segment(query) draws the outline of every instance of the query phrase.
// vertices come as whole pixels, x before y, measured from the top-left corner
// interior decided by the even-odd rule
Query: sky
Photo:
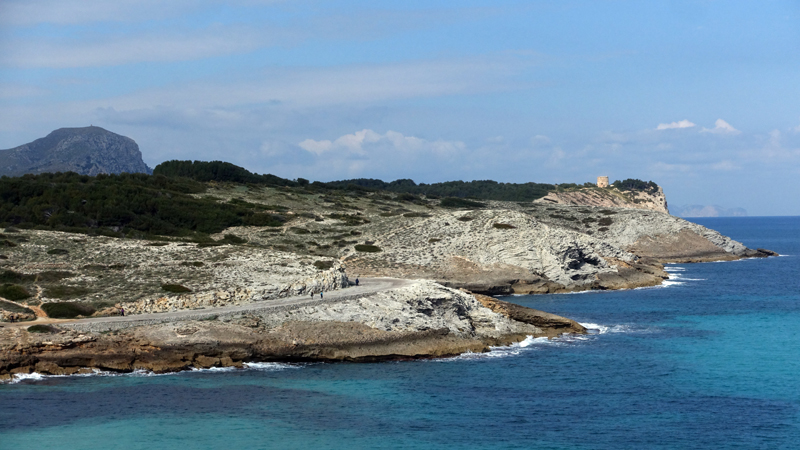
[[[171,0],[0,0],[0,149],[20,146],[62,127],[98,126],[136,140],[149,166],[168,160],[226,160],[255,172],[325,181],[349,178],[412,179],[418,182],[488,179],[504,182],[584,183],[604,174],[612,180],[631,178],[655,181],[664,188],[669,203],[743,207],[752,215],[800,215],[800,5],[798,1],[669,0],[654,2],[613,0],[505,1],[385,1]]]

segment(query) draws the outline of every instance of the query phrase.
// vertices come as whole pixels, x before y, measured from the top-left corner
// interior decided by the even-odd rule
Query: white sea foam
[[[678,272],[687,270],[683,267],[677,266],[665,266],[664,270],[667,272]]]
[[[244,366],[248,369],[263,371],[276,371],[290,369],[299,369],[304,365],[300,364],[279,363],[271,362],[251,362],[249,363],[244,363]]]

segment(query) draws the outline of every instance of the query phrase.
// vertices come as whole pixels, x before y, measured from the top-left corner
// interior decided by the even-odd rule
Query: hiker
[[[324,298],[323,297],[323,291],[321,291],[320,294],[320,299]]]
[[[355,283],[356,286],[359,286],[359,280],[360,279],[356,278]]]
[[[314,295],[313,290],[310,295],[311,295],[311,299],[315,298],[314,297]]]
[[[125,316],[125,312],[123,307],[120,307],[120,315],[124,317]]]

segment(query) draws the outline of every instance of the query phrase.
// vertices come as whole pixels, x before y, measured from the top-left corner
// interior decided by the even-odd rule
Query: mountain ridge
[[[116,174],[125,172],[152,174],[152,169],[145,164],[138,146],[134,140],[96,126],[75,128],[62,128],[55,130],[44,137],[10,149],[0,150],[0,175],[15,176],[53,172],[75,172],[83,175]]]

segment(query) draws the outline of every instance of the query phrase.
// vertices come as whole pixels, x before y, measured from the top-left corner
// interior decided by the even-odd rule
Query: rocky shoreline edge
[[[142,325],[125,326],[75,321],[41,326],[51,328],[47,333],[32,333],[20,326],[0,328],[0,380],[7,381],[24,374],[67,375],[92,373],[96,371],[127,373],[137,371],[164,373],[216,367],[241,367],[252,362],[367,362],[456,356],[468,352],[487,352],[492,347],[517,343],[529,337],[555,337],[565,333],[586,334],[586,329],[573,320],[478,294],[445,287],[429,281],[415,281],[398,288],[321,304],[302,305],[274,310],[254,311],[203,320],[179,320]]]

